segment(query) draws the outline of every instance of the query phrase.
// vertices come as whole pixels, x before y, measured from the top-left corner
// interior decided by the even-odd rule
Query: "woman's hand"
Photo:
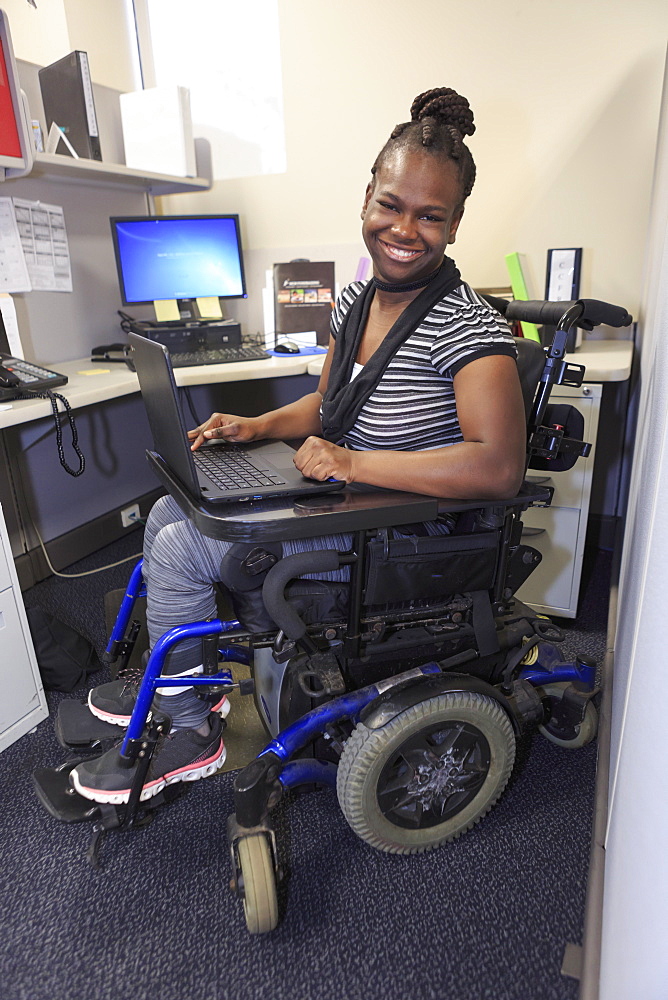
[[[214,413],[208,420],[195,429],[188,431],[188,437],[191,442],[191,450],[195,451],[205,442],[211,440],[223,440],[233,442],[249,442],[261,437],[258,418],[250,417],[242,417],[226,414]]]
[[[349,482],[354,481],[354,451],[333,444],[319,437],[312,436],[307,438],[295,455],[294,462],[297,469],[306,477],[322,481],[332,478]]]

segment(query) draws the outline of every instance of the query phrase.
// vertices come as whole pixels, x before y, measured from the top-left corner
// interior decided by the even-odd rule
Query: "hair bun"
[[[474,122],[474,116],[469,104],[468,100],[450,88],[435,88],[419,95],[415,98],[411,107],[411,121],[423,121],[428,118],[436,119],[440,124],[457,129],[461,135],[473,135],[476,129]]]

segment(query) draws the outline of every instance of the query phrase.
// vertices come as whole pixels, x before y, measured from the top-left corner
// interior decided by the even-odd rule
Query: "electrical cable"
[[[191,396],[189,387],[181,387],[181,391],[185,396],[188,406],[188,408],[193,419],[196,427],[199,427],[202,423],[197,414]]]
[[[54,568],[49,557],[43,540],[31,517],[31,525],[36,535],[47,565],[53,574],[62,578],[77,578],[92,575],[115,567],[123,564],[128,561],[140,559],[143,555],[143,551],[124,558],[113,563],[93,570],[70,574],[61,573]]]

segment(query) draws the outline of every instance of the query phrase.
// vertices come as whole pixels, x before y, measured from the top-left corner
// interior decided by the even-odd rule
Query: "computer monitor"
[[[33,165],[32,138],[18,76],[7,15],[0,8],[0,181],[6,177],[14,177],[29,173]]]
[[[208,215],[200,216],[115,217],[110,219],[123,305],[146,304],[162,300],[178,300],[182,316],[188,313],[183,307],[197,299],[214,297],[225,299],[246,297],[246,291],[238,215]]]

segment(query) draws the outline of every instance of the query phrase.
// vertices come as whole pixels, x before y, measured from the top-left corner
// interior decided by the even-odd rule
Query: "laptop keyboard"
[[[173,367],[180,367],[238,362],[267,359],[271,357],[267,351],[260,347],[251,345],[243,347],[231,347],[204,349],[191,352],[169,353]]]
[[[287,481],[272,470],[257,468],[244,450],[228,446],[224,448],[217,447],[206,449],[201,449],[194,453],[195,462],[221,490],[232,490],[263,487],[275,485],[284,485]]]

